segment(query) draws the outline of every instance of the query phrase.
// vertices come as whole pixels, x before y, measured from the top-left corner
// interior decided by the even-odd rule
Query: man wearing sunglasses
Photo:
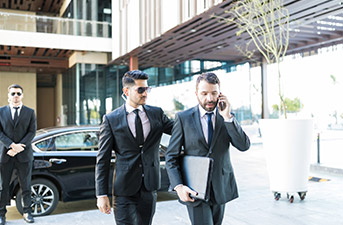
[[[22,190],[23,201],[23,216],[25,221],[32,224],[34,220],[31,214],[31,179],[33,156],[31,142],[35,135],[36,129],[36,117],[33,109],[24,106],[22,102],[23,96],[23,89],[20,85],[14,84],[8,87],[8,97],[9,105],[0,108],[0,225],[6,224],[5,214],[7,213],[6,206],[9,200],[9,184],[14,169],[16,169],[20,185]]]
[[[116,155],[115,169],[113,177],[113,190],[114,216],[117,225],[131,224],[132,225],[150,225],[155,211],[156,201],[157,196],[156,192],[160,187],[161,183],[160,179],[159,156],[159,144],[163,133],[171,134],[173,123],[164,113],[162,108],[146,105],[147,96],[150,89],[147,83],[148,75],[141,71],[136,70],[125,73],[122,79],[123,90],[126,101],[127,102],[110,113],[104,116],[100,131],[99,149],[96,166],[96,185],[97,205],[100,211],[109,215],[111,208],[108,197],[110,194],[109,186],[110,162],[113,149]]]

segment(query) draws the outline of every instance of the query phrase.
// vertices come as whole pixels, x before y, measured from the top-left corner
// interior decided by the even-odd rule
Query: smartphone
[[[223,111],[225,109],[224,102],[219,102],[219,106],[221,111]]]
[[[219,108],[222,112],[224,110],[226,106],[224,102],[219,102],[219,99],[217,100],[219,103]],[[223,94],[221,92],[219,95],[219,97]]]

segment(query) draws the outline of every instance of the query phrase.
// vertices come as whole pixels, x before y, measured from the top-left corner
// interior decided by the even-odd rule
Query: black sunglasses
[[[135,89],[139,94],[143,94],[146,90],[148,93],[151,91],[151,87],[139,87]]]
[[[17,94],[19,96],[23,95],[22,94],[21,92],[13,92],[12,91],[11,96],[15,96]]]

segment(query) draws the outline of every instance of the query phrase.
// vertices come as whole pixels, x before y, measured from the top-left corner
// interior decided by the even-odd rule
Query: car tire
[[[36,179],[31,181],[31,185],[32,215],[35,216],[43,216],[51,214],[54,211],[58,204],[59,198],[59,194],[58,190],[54,184],[48,180],[44,179]],[[22,201],[22,194],[20,189],[16,195],[16,207],[19,212],[19,213],[23,214]]]

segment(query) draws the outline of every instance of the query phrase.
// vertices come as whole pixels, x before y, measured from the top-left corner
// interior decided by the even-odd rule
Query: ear
[[[123,94],[124,92],[125,96],[129,96],[129,88],[128,87],[124,87],[123,90]]]

